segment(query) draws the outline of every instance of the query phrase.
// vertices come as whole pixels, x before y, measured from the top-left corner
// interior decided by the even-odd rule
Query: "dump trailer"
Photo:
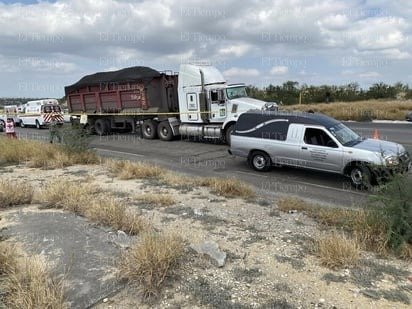
[[[239,115],[251,109],[277,109],[276,103],[269,103],[247,97],[244,84],[228,85],[222,75],[215,67],[184,64],[180,66],[179,74],[171,72],[162,72],[146,67],[133,67],[111,72],[102,72],[86,76],[73,85],[64,87],[70,114],[74,116],[91,132],[104,135],[116,130],[125,130],[137,132],[139,127],[144,138],[153,139],[170,140],[179,135],[218,139],[224,139],[229,142],[232,131]]]

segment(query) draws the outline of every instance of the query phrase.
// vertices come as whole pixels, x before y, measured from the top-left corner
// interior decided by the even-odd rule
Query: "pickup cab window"
[[[304,140],[305,144],[313,145],[322,146],[333,148],[337,148],[338,146],[326,132],[320,129],[312,128],[306,128],[305,131]]]

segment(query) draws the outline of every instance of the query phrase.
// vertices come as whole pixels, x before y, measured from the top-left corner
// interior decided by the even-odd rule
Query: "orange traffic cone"
[[[372,136],[373,139],[380,139],[380,135],[378,131],[378,129],[375,129]]]

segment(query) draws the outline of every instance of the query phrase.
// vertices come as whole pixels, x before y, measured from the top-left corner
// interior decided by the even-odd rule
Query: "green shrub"
[[[377,206],[375,202],[370,212],[374,218],[380,218],[381,223],[381,228],[384,229],[387,246],[395,252],[398,253],[405,246],[412,245],[412,180],[406,176],[400,175],[395,177],[376,195],[372,197],[372,201],[378,202]]]

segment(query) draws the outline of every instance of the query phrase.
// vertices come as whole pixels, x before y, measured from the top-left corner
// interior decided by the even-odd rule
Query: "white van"
[[[19,120],[18,110],[18,106],[16,105],[5,105],[4,108],[3,113],[0,113],[0,122],[5,128],[5,124],[7,120],[7,118],[12,118],[13,121],[15,125],[19,125],[20,119]]]
[[[30,126],[34,126],[40,130],[43,126],[47,126],[50,122],[54,121],[62,125],[64,121],[62,111],[56,99],[41,99],[43,100],[28,101],[25,105],[25,113],[20,114],[20,127]]]

